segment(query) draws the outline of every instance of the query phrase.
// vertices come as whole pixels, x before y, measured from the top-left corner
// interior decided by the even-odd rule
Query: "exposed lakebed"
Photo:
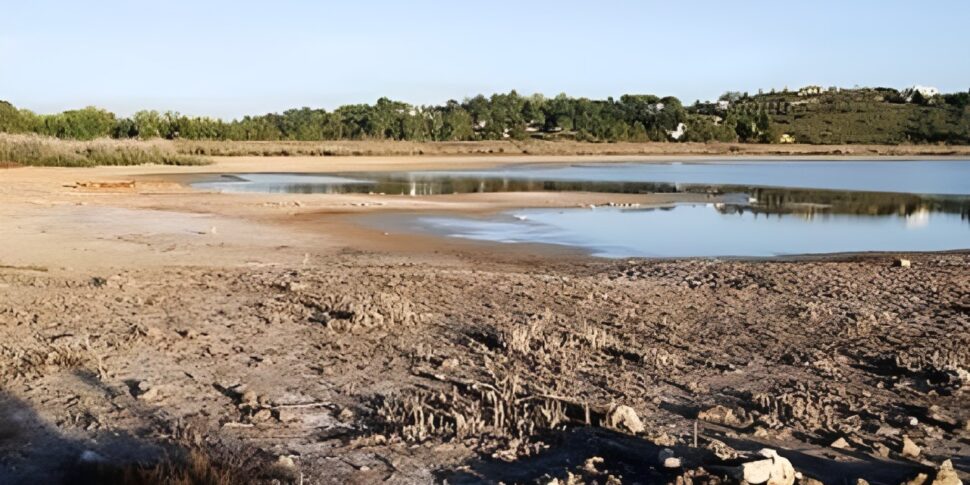
[[[719,197],[716,203],[679,204],[663,207],[616,208],[524,209],[484,217],[401,214],[369,218],[364,222],[391,230],[413,230],[484,241],[545,243],[579,247],[599,256],[693,257],[726,256],[753,257],[798,254],[879,251],[929,251],[970,249],[970,161],[734,161],[695,163],[643,163],[560,165],[525,165],[473,171],[430,171],[318,175],[302,174],[242,174],[224,175],[197,182],[194,187],[232,192],[323,193],[372,193],[419,196],[458,193],[558,191],[621,193],[677,192]]]

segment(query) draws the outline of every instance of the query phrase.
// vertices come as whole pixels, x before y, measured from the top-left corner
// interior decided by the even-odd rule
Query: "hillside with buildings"
[[[306,107],[230,120],[186,116],[176,112],[140,111],[125,117],[94,107],[49,114],[37,114],[0,100],[0,132],[37,134],[64,139],[88,140],[105,137],[124,139],[169,139],[243,141],[402,140],[423,142],[539,139],[596,142],[712,142],[838,144],[970,144],[970,93],[942,94],[933,87],[917,86],[902,90],[887,88],[845,88],[808,86],[795,90],[749,93],[729,92],[714,101],[684,106],[677,97],[637,94],[597,100],[561,94],[552,98],[537,94],[522,96],[515,91],[448,101],[441,105],[418,105],[382,98],[375,103],[340,106],[333,110]]]
[[[942,94],[934,87],[916,86],[902,90],[887,88],[866,88],[842,89],[835,87],[806,86],[801,89],[763,92],[753,95],[746,93],[726,93],[716,102],[695,104],[687,111],[694,116],[695,131],[706,130],[705,124],[734,126],[737,137],[773,143],[847,144],[884,144],[927,143],[970,144],[970,93]]]

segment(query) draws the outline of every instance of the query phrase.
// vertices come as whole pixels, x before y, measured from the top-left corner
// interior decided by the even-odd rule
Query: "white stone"
[[[793,485],[796,473],[789,460],[778,455],[776,451],[768,448],[760,450],[759,455],[766,458],[762,460],[758,460],[742,464],[736,472],[736,478],[744,481],[752,485]]]

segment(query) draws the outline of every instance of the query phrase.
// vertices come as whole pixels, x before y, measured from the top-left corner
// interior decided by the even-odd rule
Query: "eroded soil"
[[[300,264],[242,267],[146,267],[110,272],[46,271],[27,267],[0,268],[0,483],[53,483],[75,476],[79,462],[151,463],[183,446],[203,447],[228,466],[245,467],[248,478],[309,483],[534,482],[730,482],[731,470],[751,452],[770,446],[805,476],[836,484],[862,477],[873,483],[896,483],[933,470],[948,458],[966,481],[970,461],[970,254],[914,256],[912,268],[894,267],[889,256],[839,261],[720,262],[716,261],[485,260],[468,257],[401,256],[346,250],[324,257],[308,257]],[[664,447],[681,460],[678,468],[663,467]],[[904,438],[921,448],[917,456],[903,455]]]

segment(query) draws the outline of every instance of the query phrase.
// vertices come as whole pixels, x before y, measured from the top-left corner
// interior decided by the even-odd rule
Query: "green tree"
[[[88,140],[111,135],[115,125],[115,117],[113,113],[93,107],[87,107],[83,109],[66,111],[62,113],[43,117],[43,133],[54,137],[83,140]]]

